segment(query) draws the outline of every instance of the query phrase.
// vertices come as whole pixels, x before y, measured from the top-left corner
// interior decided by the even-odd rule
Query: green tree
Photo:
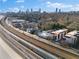
[[[79,22],[74,22],[72,23],[68,26],[66,27],[70,30],[79,30]]]

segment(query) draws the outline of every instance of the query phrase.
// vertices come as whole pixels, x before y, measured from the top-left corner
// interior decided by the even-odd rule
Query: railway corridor
[[[44,59],[39,56],[27,48],[26,48],[22,45],[16,41],[16,39],[15,38],[9,35],[10,33],[9,32],[6,32],[7,30],[4,29],[3,27],[0,25],[0,33],[1,35],[0,36],[3,38],[4,41],[6,41],[6,43],[8,43],[8,44],[12,49],[15,50],[17,54],[18,53],[22,59],[32,59],[33,58],[33,59]],[[9,54],[11,54],[11,56],[16,55],[16,54],[12,54],[12,52],[8,51]],[[14,56],[13,59],[16,58],[16,59],[21,59],[16,56]],[[5,47],[6,47],[6,46]],[[6,49],[6,48],[5,48]]]
[[[3,39],[2,37],[4,37],[1,32],[2,32],[2,29],[0,27],[0,59],[23,59],[23,58],[12,49]],[[0,20],[5,16],[1,16],[0,14]],[[6,39],[6,38],[5,37],[5,39]],[[17,58],[15,58],[15,57],[16,57]]]
[[[15,51],[19,53],[20,56],[25,57],[22,59],[79,59],[79,54],[78,54],[72,50],[65,48],[62,47],[58,45],[52,43],[45,40],[44,41],[41,39],[28,33],[22,31],[18,29],[18,30],[12,26],[11,27],[8,23],[7,24],[8,18],[5,19],[5,18],[1,20],[0,31],[1,36],[0,34],[0,36],[6,41],[8,42],[9,46],[12,46],[10,47],[14,48]]]

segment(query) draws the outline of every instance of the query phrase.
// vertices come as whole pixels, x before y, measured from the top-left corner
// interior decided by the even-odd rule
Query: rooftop
[[[52,33],[60,34],[59,33],[69,30],[67,29],[59,29],[61,30],[57,30],[53,32]]]
[[[69,37],[75,38],[75,36],[71,35],[67,35],[69,34],[65,35],[66,38],[71,38]]]
[[[77,34],[77,31],[75,30],[73,31],[68,33],[67,35],[73,35],[73,36]]]
[[[74,34],[75,36],[77,33],[77,31],[75,30],[66,34],[66,37],[70,37],[75,38]]]
[[[21,20],[17,19],[16,20],[12,20],[12,22],[24,22],[26,20],[23,20],[19,19]]]

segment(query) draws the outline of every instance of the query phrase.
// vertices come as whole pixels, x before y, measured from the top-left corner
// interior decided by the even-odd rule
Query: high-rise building
[[[61,11],[61,9],[59,9],[59,14]]]
[[[56,14],[58,12],[58,8],[56,8]]]
[[[29,12],[29,9],[27,9],[26,12]]]
[[[31,7],[31,12],[33,12],[33,9]]]
[[[39,12],[41,13],[41,8],[39,8]]]

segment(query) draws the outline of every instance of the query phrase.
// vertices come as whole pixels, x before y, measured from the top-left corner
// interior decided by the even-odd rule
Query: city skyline
[[[39,10],[40,7],[42,11],[53,12],[57,9],[55,8],[61,9],[61,11],[79,11],[79,1],[77,0],[0,0],[0,12],[4,12],[11,11],[16,12],[20,10],[24,11],[28,9],[32,9],[31,8],[34,10]]]

